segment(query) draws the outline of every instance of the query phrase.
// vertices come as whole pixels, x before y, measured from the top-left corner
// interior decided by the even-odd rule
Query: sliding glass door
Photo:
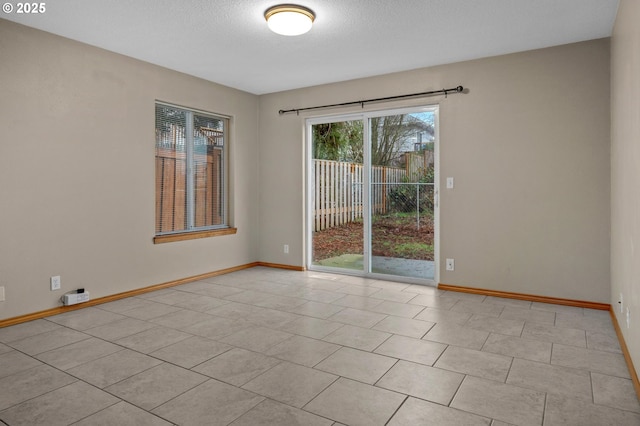
[[[415,110],[401,110],[382,113],[309,120],[307,128],[310,142],[309,187],[309,268],[369,276],[392,276],[427,282],[436,279],[435,256],[437,212],[435,196],[437,129],[437,109],[432,107]]]

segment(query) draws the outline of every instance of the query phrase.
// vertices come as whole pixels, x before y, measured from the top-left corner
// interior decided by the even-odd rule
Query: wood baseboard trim
[[[258,264],[257,266],[269,267],[272,268],[289,270],[298,271],[306,271],[306,268],[301,266],[297,266],[282,264],[277,264],[265,262],[257,262]]]
[[[57,307],[37,312],[6,319],[0,321],[0,328],[47,317],[92,306],[114,301],[125,298],[139,295],[153,291],[172,287],[209,278],[259,266],[261,262],[255,262],[193,276],[129,291],[94,299],[77,305]]]
[[[623,335],[618,323],[613,307],[612,306],[609,310],[613,325],[625,359],[637,397],[640,401],[640,381],[629,352]]]
[[[492,290],[459,286],[438,283],[438,289],[442,290],[467,293],[506,298],[545,303],[585,308],[601,310],[610,310],[611,304],[576,300],[542,296]]]

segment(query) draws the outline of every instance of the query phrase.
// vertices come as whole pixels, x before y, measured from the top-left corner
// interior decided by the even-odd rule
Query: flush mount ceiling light
[[[284,4],[271,7],[266,11],[264,15],[270,29],[275,33],[288,36],[294,36],[303,34],[307,32],[311,29],[315,16],[313,11],[302,6],[288,4]]]

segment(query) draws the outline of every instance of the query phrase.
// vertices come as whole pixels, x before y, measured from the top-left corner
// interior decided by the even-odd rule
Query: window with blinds
[[[166,104],[156,103],[156,235],[161,235],[209,230],[227,227],[225,147],[228,127],[228,118]]]

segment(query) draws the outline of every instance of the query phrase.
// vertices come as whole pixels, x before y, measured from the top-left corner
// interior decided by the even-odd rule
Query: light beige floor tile
[[[123,426],[171,426],[172,424],[150,413],[123,401],[120,402],[86,418],[77,423],[74,423],[74,426],[108,426],[112,425]]]
[[[95,338],[90,338],[63,347],[42,353],[35,357],[40,360],[61,370],[66,370],[96,359],[121,351],[123,347]]]
[[[301,336],[292,336],[292,337],[270,348],[265,354],[282,360],[309,367],[313,367],[340,348],[340,346],[330,343]]]
[[[300,426],[331,426],[333,421],[326,419],[296,408],[267,399],[262,402],[233,422],[230,426],[268,426],[277,425]]]
[[[0,378],[34,368],[42,364],[41,362],[18,351],[12,350],[11,351],[0,354]]]
[[[106,324],[122,319],[126,318],[125,316],[92,307],[82,309],[61,314],[49,317],[46,319],[60,325],[80,331]]]
[[[197,299],[199,296],[192,293],[181,291],[173,291],[167,293],[150,298],[148,300],[160,303],[171,305],[176,305],[179,303],[186,302]]]
[[[272,347],[285,340],[293,336],[293,334],[267,328],[256,326],[251,328],[247,328],[220,339],[221,342],[246,349],[263,353]]]
[[[336,421],[353,426],[359,426],[384,425],[389,420],[406,397],[397,393],[344,378],[340,378],[304,407],[305,410]]]
[[[81,332],[65,328],[59,328],[45,333],[39,334],[19,340],[10,342],[9,345],[16,349],[29,355],[35,355],[83,340],[90,338],[90,336]]]
[[[368,282],[368,286],[397,291],[403,291],[411,287],[411,284],[392,281],[382,280],[376,280],[369,283]],[[418,291],[411,291],[410,293],[418,294]],[[419,287],[416,284],[415,287]]]
[[[265,399],[255,394],[215,380],[209,380],[172,400],[153,410],[154,413],[176,424],[187,426],[225,426],[244,414]]]
[[[519,337],[521,335],[524,325],[524,320],[516,320],[492,317],[488,317],[483,315],[474,315],[466,322],[465,327],[499,334],[515,336]]]
[[[517,426],[509,423],[503,422],[497,420],[493,420],[491,423],[491,426]]]
[[[478,330],[470,328],[464,327],[449,323],[438,323],[422,338],[425,340],[434,341],[436,342],[464,347],[475,349],[481,349],[487,338],[490,332]]]
[[[401,303],[390,301],[384,301],[384,302],[370,309],[371,311],[389,315],[393,315],[398,317],[411,318],[415,317],[419,313],[424,309],[422,306],[417,305],[413,305],[405,303]]]
[[[215,308],[205,312],[206,313],[217,316],[236,320],[241,319],[246,319],[250,315],[262,311],[264,308],[259,307],[235,302],[231,302],[224,305]]]
[[[491,296],[487,296],[483,301],[483,303],[487,303],[513,307],[519,308],[530,309],[532,302],[524,300],[522,300],[507,298]]]
[[[439,290],[435,286],[416,284],[412,284],[414,285],[410,285],[402,290],[407,292],[428,295],[438,295],[443,292]]]
[[[380,288],[373,287],[369,287],[358,285],[347,285],[340,288],[337,292],[354,295],[359,296],[365,296],[367,297],[380,291]]]
[[[593,316],[593,315],[586,316],[577,314],[557,313],[556,316],[556,321],[555,325],[558,327],[579,329],[608,334],[615,336],[615,331],[610,317]]]
[[[12,348],[4,344],[0,343],[0,355],[13,350]]]
[[[302,305],[286,310],[289,312],[307,316],[322,319],[326,319],[338,312],[344,309],[344,307],[331,304],[315,302],[316,301],[311,301]]]
[[[450,406],[467,412],[521,426],[538,426],[542,425],[545,399],[545,393],[471,376],[466,376],[458,392],[455,396]]]
[[[242,388],[292,406],[301,408],[315,397],[337,379],[338,376],[287,362],[279,364],[242,386]]]
[[[164,315],[174,312],[180,311],[182,309],[173,306],[160,303],[154,302],[147,300],[148,304],[144,306],[122,312],[122,315],[142,320],[148,320]]]
[[[395,290],[389,289],[383,289],[370,295],[370,297],[374,298],[381,299],[392,302],[402,303],[406,303],[413,299],[417,295],[414,293],[412,293]]]
[[[337,293],[329,291],[323,290],[303,288],[293,294],[297,297],[304,299],[308,301],[313,301],[323,303],[331,303],[335,301],[344,297],[344,293]]]
[[[121,351],[71,369],[66,372],[95,386],[102,388],[118,382],[162,363],[163,362],[154,358],[126,349]]]
[[[444,322],[462,325],[467,322],[472,315],[471,313],[460,312],[456,312],[448,310],[443,310],[428,307],[414,317],[414,319],[428,321],[436,323],[444,323]]]
[[[441,355],[447,346],[439,343],[399,336],[394,335],[377,348],[374,352],[384,355],[431,366]]]
[[[241,386],[270,369],[282,361],[266,356],[262,354],[238,348],[234,348],[193,368],[191,370],[200,373],[235,386]]]
[[[242,330],[254,327],[255,325],[243,319],[238,320],[234,319],[219,317],[212,317],[212,318],[192,325],[183,329],[182,331],[214,340],[217,340]]]
[[[118,402],[117,398],[84,382],[78,381],[12,407],[1,413],[2,420],[7,424],[13,426],[65,426],[78,421],[94,413],[104,409]]]
[[[559,365],[567,367],[583,369],[591,371],[629,379],[630,375],[623,355],[609,352],[580,348],[558,344],[554,344],[552,353],[551,364]]]
[[[412,396],[444,405],[449,405],[454,395],[462,382],[464,375],[436,368],[430,367],[401,360],[390,369],[375,385],[384,388]]]
[[[490,419],[461,411],[455,409],[414,398],[409,397],[400,408],[387,425],[392,426],[434,425],[443,426],[489,426],[491,421]]]
[[[284,296],[276,295],[271,295],[271,296],[260,301],[254,303],[255,305],[267,308],[279,310],[284,310],[289,308],[293,308],[301,305],[307,302],[306,300],[301,298]]]
[[[561,305],[555,304],[551,304],[539,302],[533,302],[530,309],[537,310],[541,310],[553,312],[576,313],[583,313],[583,308],[570,306]]]
[[[195,298],[182,301],[175,304],[174,306],[195,311],[201,312],[205,312],[216,308],[224,305],[230,303],[229,301],[221,299],[208,296],[201,295],[197,295]]]
[[[504,382],[511,366],[512,358],[500,355],[454,346],[449,346],[435,364],[435,367],[483,378],[497,381]]]
[[[156,327],[156,324],[132,318],[127,318],[89,329],[83,332],[104,340],[113,341]]]
[[[222,299],[228,296],[239,293],[243,291],[242,289],[226,286],[215,284],[207,283],[203,283],[197,288],[192,288],[188,289],[188,291],[206,296],[211,297]]]
[[[62,328],[61,326],[43,319],[40,319],[2,328],[0,328],[0,342],[7,343],[14,341],[20,340],[40,334]]]
[[[449,310],[456,302],[457,304],[457,299],[449,298],[443,298],[436,294],[419,294],[407,303],[417,305],[428,307],[444,310]]]
[[[328,318],[331,321],[339,322],[365,328],[370,328],[385,318],[387,315],[367,311],[350,308],[345,308],[345,309]]]
[[[587,347],[591,349],[610,352],[617,353],[622,353],[621,347],[619,342],[616,336],[606,333],[588,331],[586,332],[587,340]]]
[[[551,325],[531,322],[526,322],[521,337],[533,340],[538,340],[586,348],[586,338],[585,331],[576,329],[555,327]]]
[[[506,306],[499,317],[503,319],[518,320],[529,322],[537,322],[545,324],[554,325],[556,313],[552,311],[547,311],[530,309],[526,309],[519,307]]]
[[[369,286],[378,280],[371,278],[367,278],[354,276],[342,275],[338,279],[343,285],[348,284],[360,286]]]
[[[329,334],[343,326],[343,324],[316,318],[303,316],[286,324],[280,328],[283,331],[316,339],[321,339],[325,337]]]
[[[518,358],[526,359],[546,363],[550,363],[552,348],[552,343],[543,341],[523,339],[524,338],[491,333],[482,348],[483,351]]]
[[[322,340],[337,344],[367,351],[372,351],[376,348],[391,336],[391,334],[379,331],[349,325],[345,325],[327,336]]]
[[[204,382],[209,378],[199,374],[167,363],[163,363],[122,381],[104,389],[110,393],[139,407],[149,411]]]
[[[449,309],[455,312],[461,312],[487,316],[499,317],[504,309],[503,305],[484,303],[478,301],[460,300]]]
[[[369,384],[373,384],[385,374],[397,361],[396,359],[350,348],[344,347],[339,350],[314,367],[316,369],[320,370]]]
[[[611,323],[611,315],[609,310],[604,310],[594,309],[584,308],[583,311],[584,316],[590,317],[594,317],[604,319],[608,319]]]
[[[263,301],[274,296],[268,293],[259,291],[246,290],[241,292],[232,294],[224,297],[225,300],[246,304],[255,305],[259,302]]]
[[[372,329],[415,338],[422,338],[435,324],[431,322],[398,317],[394,316],[388,316],[373,327]]]
[[[200,312],[183,309],[175,312],[160,316],[150,320],[149,322],[166,327],[181,330],[190,326],[207,320],[213,318],[213,316]]]
[[[454,299],[461,301],[479,303],[483,302],[486,298],[486,296],[482,295],[451,291],[447,291],[443,293],[442,292],[441,297]]]
[[[163,288],[165,289],[161,289],[148,292],[140,294],[134,297],[147,300],[163,295],[169,295],[175,293],[175,290],[171,288]]]
[[[77,379],[54,368],[47,365],[42,365],[14,374],[13,374],[0,379],[0,411],[46,393],[77,381]],[[0,420],[2,415],[0,413]]]
[[[174,344],[162,348],[149,354],[149,355],[185,368],[191,368],[208,360],[233,348],[226,344],[197,336],[182,340]]]
[[[155,351],[161,348],[191,337],[192,335],[184,332],[161,326],[157,326],[157,327],[129,336],[116,340],[115,343],[133,350],[147,354]]]
[[[301,317],[299,315],[288,312],[265,308],[259,311],[251,313],[245,317],[246,320],[260,326],[276,328],[282,327],[287,324]]]
[[[597,373],[591,373],[593,388],[593,400],[595,404],[631,411],[636,413],[640,413],[640,403],[634,389],[632,381],[628,379],[610,376]]]
[[[382,303],[384,301],[381,299],[377,299],[363,296],[351,295],[346,295],[343,297],[333,302],[333,305],[341,306],[350,308],[367,310],[372,308]]]
[[[588,401],[592,401],[591,380],[588,371],[518,359],[515,358],[507,379],[507,383],[514,385],[533,389],[544,392],[570,396],[573,398],[583,399]]]
[[[155,303],[142,298],[134,297],[126,298],[102,304],[96,306],[96,308],[107,311],[117,313],[123,313],[127,311],[153,305]]]
[[[544,426],[636,426],[640,425],[640,414],[625,411],[593,404],[589,401],[585,401],[558,395],[551,394],[547,396],[544,420]]]

